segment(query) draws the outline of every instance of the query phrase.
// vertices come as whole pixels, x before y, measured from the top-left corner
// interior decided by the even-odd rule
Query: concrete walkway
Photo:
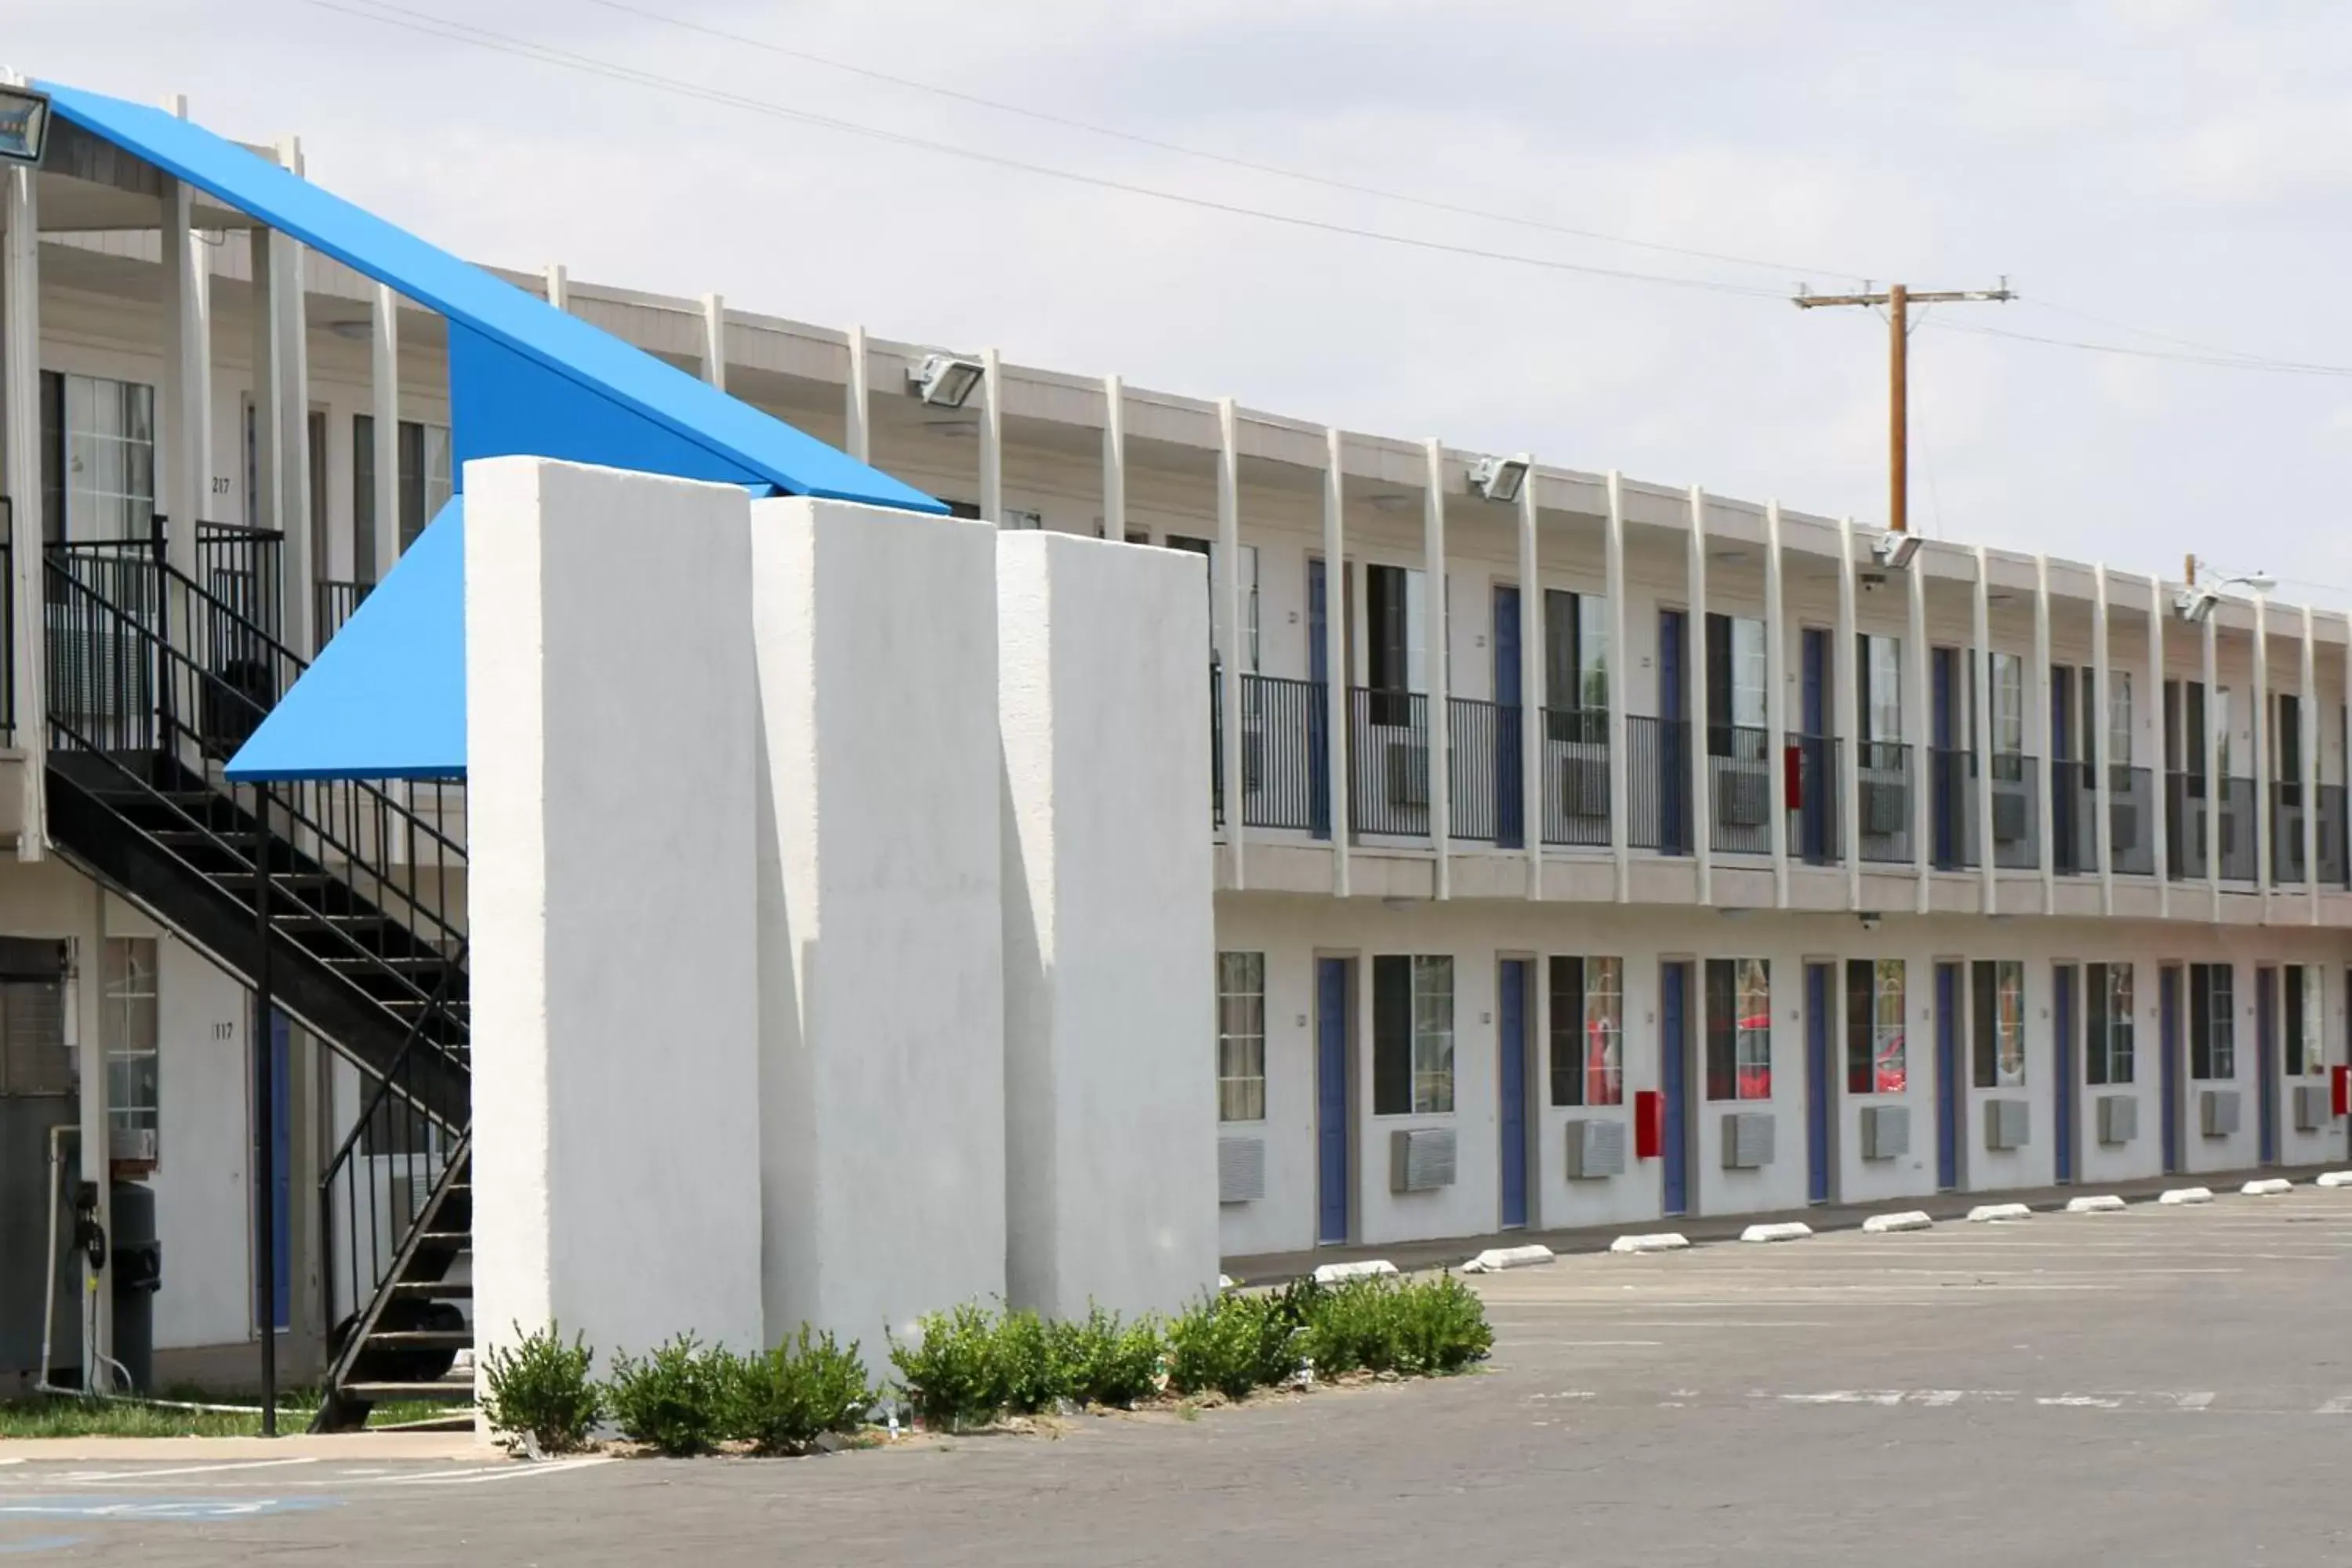
[[[1993,1193],[1948,1193],[1922,1197],[1890,1198],[1859,1205],[1827,1205],[1765,1213],[1654,1218],[1558,1229],[1518,1229],[1469,1237],[1330,1247],[1227,1258],[1223,1268],[1234,1280],[1249,1285],[1276,1285],[1305,1275],[1323,1264],[1383,1258],[1407,1271],[1457,1266],[1490,1247],[1542,1244],[1559,1253],[1603,1251],[1619,1235],[1675,1231],[1694,1244],[1734,1240],[1751,1224],[1801,1221],[1819,1232],[1858,1228],[1871,1215],[1921,1210],[1937,1220],[1961,1219],[1974,1207],[1994,1202],[2021,1202],[2036,1210],[2062,1209],[2068,1199],[2092,1194],[2113,1194],[2132,1201],[2151,1201],[2164,1190],[2202,1185],[2220,1194],[2233,1192],[2250,1179],[2284,1177],[2302,1184],[2340,1163],[2177,1174],[2112,1183],[2091,1183]]]

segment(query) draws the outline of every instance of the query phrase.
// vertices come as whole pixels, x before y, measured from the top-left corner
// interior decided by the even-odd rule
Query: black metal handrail
[[[207,595],[274,639],[282,626],[282,534],[279,531],[199,520],[195,526],[196,582]]]
[[[322,648],[348,620],[371,590],[372,584],[356,581],[321,579],[315,584],[314,637],[316,645]]]
[[[1328,832],[1328,729],[1327,689],[1323,683],[1246,673],[1241,677],[1243,720],[1240,735],[1244,827],[1307,830],[1321,836]]]

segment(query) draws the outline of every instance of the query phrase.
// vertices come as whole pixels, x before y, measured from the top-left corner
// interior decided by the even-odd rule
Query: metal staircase
[[[266,962],[277,1006],[330,1045],[345,1065],[333,1100],[352,1120],[319,1184],[320,1247],[331,1339],[319,1429],[362,1426],[373,1405],[391,1399],[470,1402],[471,1382],[447,1376],[457,1352],[470,1348],[470,1083],[464,913],[463,787],[318,781],[256,787],[228,784],[221,766],[306,667],[274,635],[274,563],[266,536],[248,536],[247,561],[221,555],[219,532],[204,533],[203,584],[167,566],[156,540],[50,548],[45,560],[49,836],[58,852],[187,940],[250,987]]]

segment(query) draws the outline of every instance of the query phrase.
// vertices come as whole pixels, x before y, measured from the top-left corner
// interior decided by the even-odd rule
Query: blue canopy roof
[[[158,109],[45,82],[58,115],[446,317],[448,330],[452,442],[461,486],[464,462],[499,455],[538,456],[934,513],[949,510],[939,501],[191,122]],[[415,543],[230,762],[228,774],[239,780],[463,777],[466,762],[462,509],[454,501]]]

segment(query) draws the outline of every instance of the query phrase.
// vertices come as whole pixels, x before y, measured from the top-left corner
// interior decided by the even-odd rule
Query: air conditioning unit
[[[1861,833],[1870,836],[1887,836],[1904,834],[1910,826],[1907,785],[1899,782],[1874,782],[1864,780],[1860,786]]]
[[[1997,843],[2018,843],[2028,837],[2029,813],[2027,797],[2017,786],[1996,786],[1991,801],[1993,837]]]
[[[1565,1123],[1566,1149],[1565,1174],[1571,1180],[1599,1179],[1623,1174],[1626,1168],[1627,1142],[1625,1123],[1617,1120],[1579,1119]]]
[[[1724,1169],[1759,1169],[1772,1163],[1775,1152],[1775,1118],[1770,1112],[1734,1112],[1724,1115],[1721,1124],[1721,1163]]]
[[[2294,1126],[2300,1131],[2319,1131],[2328,1127],[2333,1119],[2332,1097],[2326,1085],[2316,1084],[2294,1085]]]
[[[2096,1110],[2098,1141],[2105,1145],[2124,1145],[2131,1142],[2137,1137],[2138,1100],[2132,1095],[2114,1094],[2099,1096],[2096,1100]]]
[[[2208,1138],[2225,1138],[2234,1135],[2240,1128],[2240,1094],[2234,1089],[2209,1089],[2201,1092],[2200,1099],[2200,1125],[2201,1136]]]
[[[1715,774],[1716,804],[1718,820],[1724,826],[1761,827],[1768,821],[1769,793],[1767,778],[1756,766],[1733,759],[1717,759]]]
[[[1889,1160],[1907,1155],[1910,1150],[1910,1111],[1906,1105],[1866,1105],[1861,1113],[1862,1153],[1865,1161]]]
[[[1609,768],[1606,759],[1571,754],[1559,762],[1560,794],[1564,814],[1576,817],[1606,817],[1609,814]]]
[[[1433,1191],[1452,1186],[1455,1180],[1456,1158],[1456,1137],[1452,1128],[1397,1130],[1391,1133],[1391,1191],[1397,1194]]]
[[[1430,802],[1429,748],[1424,744],[1407,742],[1391,742],[1385,752],[1387,800],[1391,805],[1426,807]]]
[[[1265,1141],[1259,1138],[1222,1138],[1218,1146],[1219,1202],[1222,1205],[1263,1200],[1265,1190]]]
[[[2030,1138],[2030,1101],[2003,1099],[1984,1101],[1984,1134],[1986,1149],[1996,1151],[2013,1150],[2026,1147]]]

